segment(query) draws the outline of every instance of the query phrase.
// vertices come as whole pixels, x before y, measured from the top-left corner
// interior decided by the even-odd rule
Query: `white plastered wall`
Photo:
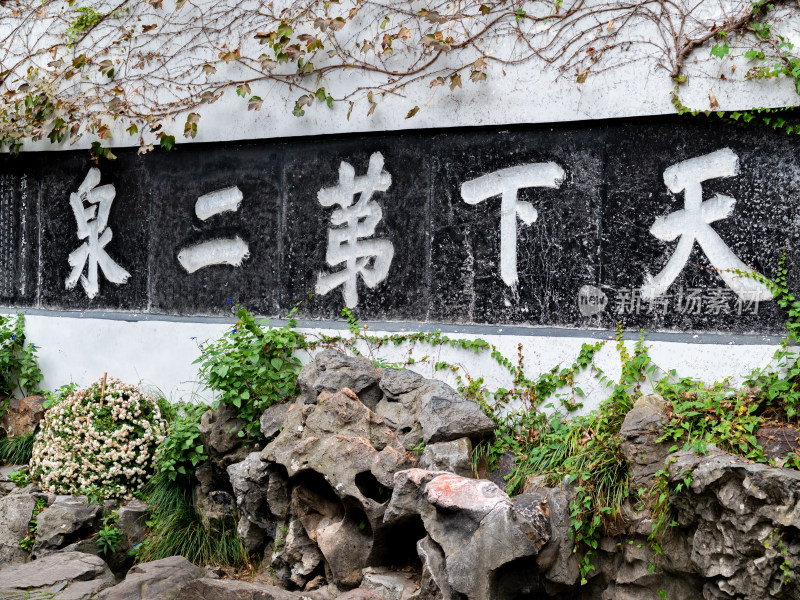
[[[26,334],[39,350],[40,365],[45,376],[43,387],[52,389],[72,381],[84,386],[101,377],[103,373],[156,390],[172,400],[211,399],[211,395],[198,380],[197,365],[192,363],[199,355],[198,341],[216,338],[231,328],[232,324],[183,321],[134,320],[126,321],[97,318],[28,314],[26,318]],[[676,369],[678,376],[699,378],[709,382],[730,377],[734,384],[754,368],[767,366],[776,348],[774,343],[754,339],[742,344],[742,340],[716,343],[656,339],[647,341],[653,361],[664,370]],[[577,356],[583,343],[598,341],[598,337],[576,337],[572,335],[538,335],[534,328],[522,335],[506,335],[500,330],[488,334],[477,329],[474,333],[447,333],[451,337],[480,337],[515,361],[520,343],[527,375],[536,376],[559,364],[569,367]],[[441,360],[460,365],[471,377],[483,377],[488,388],[511,387],[510,377],[488,354],[442,347],[400,345],[384,347],[372,356],[391,362],[405,362],[410,355],[417,361],[411,368],[429,377],[436,377],[454,383],[453,376],[446,371],[434,372],[433,364]],[[587,371],[580,376],[577,383],[586,394],[583,413],[594,407],[608,394],[608,386]],[[612,381],[619,377],[620,363],[615,342],[611,339],[596,356],[595,363]],[[312,335],[321,333],[348,335],[346,330],[329,328],[322,322],[319,328],[299,328]],[[370,327],[370,334],[381,335],[385,332]],[[629,339],[626,344],[631,351],[635,342]],[[369,356],[369,348],[361,348]]]

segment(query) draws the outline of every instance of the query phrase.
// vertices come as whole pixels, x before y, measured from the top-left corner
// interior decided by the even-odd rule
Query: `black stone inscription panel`
[[[204,147],[192,152],[177,152],[173,160],[165,161],[158,155],[150,155],[146,163],[152,184],[150,188],[152,217],[150,231],[152,241],[150,294],[152,312],[189,314],[216,314],[230,311],[230,304],[241,304],[260,314],[280,313],[278,276],[281,244],[284,237],[280,222],[282,200],[281,183],[282,156],[275,150],[245,145],[225,148]],[[221,257],[228,261],[221,264],[205,264]]]
[[[434,170],[431,218],[432,254],[432,300],[431,316],[433,320],[484,323],[559,323],[563,325],[580,325],[580,315],[573,282],[595,279],[602,172],[598,140],[588,136],[580,139],[563,134],[506,132],[476,139],[450,135],[439,135],[434,146],[443,149],[433,158]],[[480,185],[497,172],[505,174],[474,198],[468,185]],[[524,172],[531,167],[551,170],[540,182],[535,171]],[[508,209],[517,212],[503,222],[503,215]],[[516,181],[506,192],[500,189],[510,181]]]
[[[40,307],[52,309],[106,309],[130,311],[143,311],[147,309],[148,256],[149,252],[148,217],[149,209],[147,198],[150,181],[142,163],[134,158],[135,152],[119,152],[119,159],[94,166],[87,152],[63,153],[48,153],[41,157],[39,188],[41,218]],[[87,191],[86,196],[77,198],[86,213],[85,220],[88,227],[97,229],[83,237],[79,235],[79,221],[70,202],[71,194],[81,195],[80,191]],[[70,255],[77,262],[70,264]],[[102,216],[107,211],[107,220]]]
[[[11,167],[15,165],[15,159],[7,156],[0,158],[0,302],[7,305],[30,305],[36,302],[37,287],[38,237],[37,227],[38,217],[38,197],[35,184],[31,185],[31,180],[35,175],[31,164],[15,173]]]
[[[363,318],[378,319],[391,315],[395,319],[414,320],[426,315],[429,298],[429,234],[430,155],[419,138],[405,139],[401,137],[397,143],[388,144],[380,139],[356,140],[328,144],[311,153],[300,145],[294,145],[286,155],[286,210],[283,226],[285,232],[281,284],[284,308],[302,300],[299,315],[318,317],[338,317],[346,303],[346,287],[353,286],[351,303]],[[357,267],[341,284],[335,275],[346,268],[346,261],[337,260],[350,254],[379,280],[369,287]],[[319,190],[327,190],[329,195],[342,194],[336,199],[349,205],[350,215],[340,223],[335,215],[343,210],[342,203],[328,202],[324,206],[318,197]],[[331,242],[333,236],[346,236],[360,227],[368,242],[358,241],[352,253],[349,245]],[[359,192],[352,193],[371,173],[383,180],[368,198]],[[345,178],[348,164],[357,185],[350,189]],[[373,254],[367,243],[378,249]]]
[[[79,310],[94,309],[189,315],[225,314],[236,303],[263,314],[282,315],[298,304],[300,317],[337,318],[345,305],[363,319],[600,328],[612,328],[620,321],[627,329],[779,333],[785,320],[763,283],[734,273],[738,269],[774,277],[781,254],[787,254],[790,286],[800,286],[800,158],[791,139],[766,131],[729,128],[672,117],[497,130],[432,131],[347,137],[178,146],[173,152],[138,156],[134,150],[119,151],[117,160],[94,165],[86,152],[34,153],[0,158],[0,305]]]

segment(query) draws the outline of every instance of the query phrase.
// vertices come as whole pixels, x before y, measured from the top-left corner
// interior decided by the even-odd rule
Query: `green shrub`
[[[42,394],[38,386],[43,378],[37,362],[35,344],[25,344],[24,322],[24,314],[16,315],[0,315],[0,399],[6,399],[12,396],[17,390],[24,395]]]
[[[208,456],[201,440],[201,435],[198,427],[202,415],[210,408],[203,404],[177,403],[171,408],[166,436],[156,450],[154,466],[156,471],[171,481],[175,481],[179,476],[190,476],[197,465],[207,460]]]
[[[111,378],[104,385],[99,381],[84,390],[78,390],[47,411],[35,440],[30,467],[32,479],[50,493],[79,495],[89,493],[103,497],[129,497],[145,483],[152,472],[153,455],[156,447],[163,439],[165,427],[158,404],[153,398],[143,395],[138,388]]]
[[[306,346],[303,334],[295,331],[296,321],[290,318],[288,325],[278,328],[268,327],[268,321],[258,321],[243,308],[238,308],[238,320],[233,329],[214,342],[200,343],[201,355],[195,362],[200,364],[200,376],[209,388],[219,393],[220,402],[233,406],[247,423],[246,428],[240,432],[240,436],[248,435],[256,439],[260,437],[259,420],[263,411],[274,403],[285,401],[298,395],[297,376],[302,365],[294,353]]]

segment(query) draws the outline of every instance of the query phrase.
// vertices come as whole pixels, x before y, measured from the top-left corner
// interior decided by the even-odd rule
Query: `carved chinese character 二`
[[[500,275],[507,286],[515,286],[518,282],[517,259],[517,216],[528,226],[537,220],[538,212],[529,202],[517,200],[517,190],[533,187],[559,188],[565,174],[563,169],[554,162],[528,164],[499,170],[463,183],[461,187],[461,198],[469,204],[476,204],[493,197],[501,195],[501,212],[500,235],[501,240],[500,259]]]
[[[649,232],[660,240],[671,241],[679,237],[678,245],[662,271],[654,277],[648,275],[642,287],[642,295],[647,298],[663,295],[685,266],[696,241],[727,285],[740,297],[750,293],[762,301],[773,297],[765,285],[753,279],[736,275],[733,271],[746,271],[750,270],[730,249],[709,224],[727,218],[732,213],[736,201],[732,198],[719,194],[703,202],[702,182],[711,179],[735,176],[738,172],[738,157],[731,149],[726,148],[712,153],[686,160],[669,167],[664,172],[664,182],[673,193],[684,192],[684,208],[663,217],[657,217]]]
[[[123,285],[131,275],[110,257],[105,248],[112,239],[112,231],[107,225],[111,206],[116,194],[114,185],[108,184],[98,187],[101,177],[100,171],[96,168],[91,168],[76,193],[70,193],[70,202],[76,221],[79,240],[86,240],[83,244],[69,255],[68,260],[72,270],[65,283],[67,289],[73,289],[79,280],[88,298],[93,298],[99,293],[98,266],[109,282]],[[82,274],[86,265],[87,275]]]
[[[373,288],[387,277],[394,253],[394,247],[391,241],[383,239],[363,239],[373,236],[377,225],[382,217],[382,208],[372,198],[373,193],[386,191],[391,186],[391,175],[383,169],[385,160],[380,152],[371,154],[367,175],[356,177],[354,169],[348,162],[341,162],[339,170],[339,183],[335,186],[318,191],[318,201],[323,207],[340,206],[331,214],[331,224],[340,227],[329,229],[326,261],[330,266],[345,265],[341,270],[331,273],[319,273],[315,292],[323,296],[337,287],[343,286],[343,297],[347,308],[354,308],[358,303],[357,280],[359,274],[368,288]],[[358,201],[354,203],[355,194],[359,195]]]
[[[178,255],[178,260],[185,270],[190,273],[212,265],[230,265],[236,267],[240,266],[249,256],[249,248],[246,242],[237,235],[230,238],[219,238],[199,243],[181,250]],[[200,196],[195,203],[195,214],[201,221],[205,221],[211,217],[224,212],[236,212],[240,207],[243,196],[238,187],[229,187]]]

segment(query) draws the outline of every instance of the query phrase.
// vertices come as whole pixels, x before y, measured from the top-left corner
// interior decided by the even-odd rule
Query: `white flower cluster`
[[[77,391],[46,412],[34,444],[30,470],[34,478],[44,490],[51,493],[80,495],[90,491],[104,497],[128,497],[143,486],[152,470],[153,457],[156,447],[163,441],[166,428],[158,404],[153,398],[143,395],[137,387],[109,378],[101,399],[102,383],[96,382],[86,389]]]

